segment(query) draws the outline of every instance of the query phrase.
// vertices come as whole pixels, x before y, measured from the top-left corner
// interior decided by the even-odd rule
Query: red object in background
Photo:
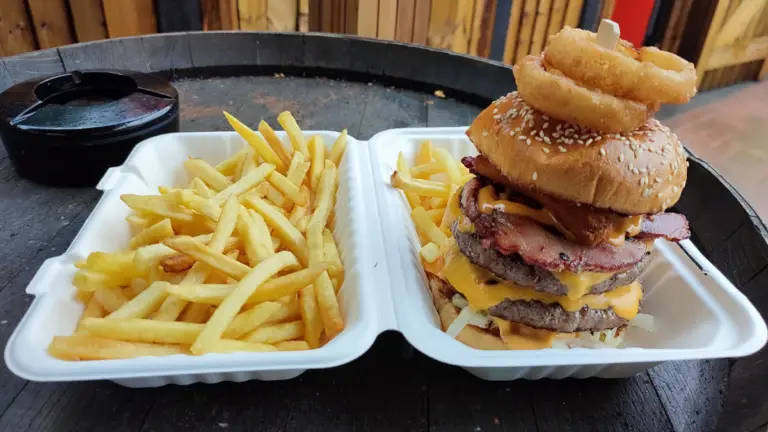
[[[646,35],[649,22],[654,6],[654,0],[616,0],[615,7],[611,19],[619,24],[621,32],[621,38],[630,42],[638,47],[642,46]]]

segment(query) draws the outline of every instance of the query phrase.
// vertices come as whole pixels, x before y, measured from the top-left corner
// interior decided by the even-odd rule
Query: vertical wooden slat
[[[538,2],[535,0],[525,0],[522,13],[518,37],[516,54],[515,58],[517,62],[527,55],[530,51]]]
[[[403,42],[412,42],[414,24],[415,0],[399,0],[397,12],[396,31],[396,40]]]
[[[339,0],[325,0],[328,7],[327,10],[328,10],[330,26],[328,30],[333,33],[339,33],[338,10],[339,4]]]
[[[497,0],[476,0],[473,16],[473,23],[470,47],[470,54],[483,57],[489,57],[490,52],[495,20],[495,14],[497,6]]]
[[[309,0],[299,0],[298,21],[298,30],[301,32],[306,32],[310,31],[309,20]]]
[[[603,6],[601,14],[601,18],[604,19],[611,19],[612,16],[615,9],[616,4],[616,0],[603,0]]]
[[[218,0],[220,20],[222,29],[227,30],[235,30],[239,29],[238,0]]]
[[[339,20],[339,33],[347,33],[346,12],[346,0],[339,0],[339,8],[338,12]]]
[[[131,1],[119,0],[103,0],[104,11],[108,32],[110,37],[121,37],[155,33],[157,30],[157,26],[153,2],[152,0],[135,0]]]
[[[708,71],[705,75],[705,79],[702,80],[702,90],[710,90],[719,87],[721,82],[722,81],[728,78],[726,74],[729,72],[729,68],[718,68],[720,69]],[[732,0],[729,5],[725,13],[726,20],[738,6],[741,0]]]
[[[309,27],[310,31],[315,32],[322,32],[322,0],[309,0],[309,10],[308,14],[309,22]]]
[[[678,0],[682,5],[682,11],[678,19],[676,24],[676,28],[674,29],[671,44],[669,48],[669,52],[679,53],[680,46],[688,21],[690,14],[687,12],[692,5],[694,0]]]
[[[413,35],[412,39],[415,44],[427,45],[429,26],[431,4],[430,0],[416,0],[414,11]]]
[[[531,46],[529,53],[537,55],[541,52],[546,41],[549,17],[550,14],[551,0],[539,0],[536,15]]]
[[[474,9],[473,4],[473,0],[456,0],[456,12],[455,21],[453,26],[454,30],[452,48],[453,51],[460,53],[468,53],[471,36],[472,22]]]
[[[35,29],[38,43],[40,48],[50,48],[74,43],[75,39],[71,31],[68,14],[67,7],[65,0],[28,0],[29,9]]]
[[[21,53],[35,50],[36,48],[31,22],[29,18],[24,4],[24,0],[3,0],[0,15],[0,48],[0,56],[9,56]]]
[[[296,31],[297,27],[298,13],[298,2],[294,0],[289,1],[281,0],[267,0],[267,29],[273,31]]]
[[[574,28],[578,27],[581,13],[583,5],[583,0],[569,0],[564,21],[564,26],[569,26]]]
[[[517,43],[519,34],[522,12],[525,0],[513,0],[510,15],[505,42],[503,58],[504,63],[512,65],[516,62]]]
[[[108,37],[104,15],[101,0],[69,0],[69,4],[77,41],[82,42],[105,39]]]
[[[378,0],[359,0],[357,24],[357,35],[375,38],[378,32],[378,11],[379,9]]]
[[[359,0],[346,0],[346,4],[345,11],[346,15],[345,22],[346,27],[345,29],[345,33],[353,35],[357,34],[358,6]]]
[[[237,4],[238,10],[239,29],[246,31],[262,31],[267,29],[267,0],[238,0]]]
[[[713,49],[718,30],[722,27],[723,22],[731,0],[720,0],[717,5],[708,29],[704,44],[701,52],[697,66],[698,83],[700,84],[706,70],[706,64]]]
[[[378,38],[386,40],[394,40],[395,38],[398,0],[379,0],[378,31],[377,30]]]
[[[453,26],[455,22],[455,0],[433,0],[431,6],[428,33],[428,45],[432,47],[446,49],[451,49],[453,42]]]
[[[202,24],[203,31],[209,31],[220,30],[222,29],[219,9],[218,0],[201,0]]]
[[[322,0],[320,10],[321,16],[320,14],[321,31],[330,33],[334,32],[333,23],[333,9],[332,5],[331,0]]]
[[[550,18],[546,34],[547,36],[555,34],[561,30],[564,24],[565,12],[566,12],[567,0],[554,0],[551,7]]]
[[[663,50],[667,51],[674,52],[672,47],[673,45],[674,35],[678,29],[679,24],[678,22],[682,14],[682,7],[685,1],[681,1],[673,1],[672,7],[666,27],[663,39],[659,47]]]

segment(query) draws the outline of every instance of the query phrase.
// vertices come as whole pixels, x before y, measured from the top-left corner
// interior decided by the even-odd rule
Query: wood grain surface
[[[463,431],[571,430],[664,431],[754,430],[765,427],[764,364],[759,355],[732,363],[722,360],[663,364],[627,380],[559,380],[484,382],[462,370],[433,361],[414,350],[398,333],[386,332],[360,359],[330,370],[310,371],[291,381],[206,384],[130,390],[109,382],[60,384],[30,383],[11,375],[4,364],[0,370],[0,430],[94,430],[103,431],[240,430],[317,431],[332,430]],[[203,34],[192,33],[114,40],[65,47],[0,60],[0,87],[30,78],[85,67],[128,67],[172,77],[181,97],[182,131],[230,130],[221,112],[225,109],[250,125],[263,119],[274,124],[278,112],[290,110],[304,129],[348,129],[351,136],[365,140],[381,130],[398,127],[468,125],[490,99],[515,88],[510,70],[497,64],[454,54],[352,38],[307,35],[231,33]],[[64,251],[100,197],[96,190],[44,188],[17,177],[4,150],[0,147],[0,209],[5,223],[0,224],[0,317],[0,343],[4,344],[32,300],[23,290],[43,261]],[[677,208],[689,217],[697,246],[766,314],[768,299],[764,287],[768,282],[766,232],[755,211],[706,164],[693,157],[689,171],[689,184]],[[448,98],[437,98],[431,93],[444,88]],[[272,78],[273,71],[286,71],[286,78]],[[741,383],[737,388],[727,383],[736,379]]]

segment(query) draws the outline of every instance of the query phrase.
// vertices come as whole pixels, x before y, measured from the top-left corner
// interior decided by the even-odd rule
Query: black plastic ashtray
[[[60,186],[94,186],[109,167],[121,165],[135,145],[143,140],[160,134],[179,131],[179,108],[178,93],[168,81],[153,75],[123,70],[94,70],[90,71],[76,71],[62,75],[31,80],[14,85],[0,95],[0,139],[17,171],[23,177],[42,184]]]

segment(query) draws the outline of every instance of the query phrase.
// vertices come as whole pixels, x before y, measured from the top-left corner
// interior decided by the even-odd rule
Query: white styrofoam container
[[[412,158],[424,138],[460,157],[477,153],[464,134],[465,128],[390,129],[363,143],[351,137],[340,167],[340,185],[336,208],[337,223],[334,233],[347,272],[339,297],[346,324],[344,332],[321,349],[299,352],[211,354],[200,356],[181,355],[105,361],[69,362],[53,358],[45,351],[53,336],[71,334],[83,307],[73,298],[74,263],[94,251],[112,251],[122,248],[129,239],[128,225],[122,222],[129,210],[118,198],[123,193],[155,194],[159,185],[182,185],[187,179],[181,163],[188,157],[201,157],[213,165],[236,153],[246,144],[235,132],[182,133],[157,136],[138,145],[121,167],[111,169],[97,186],[105,193],[65,254],[45,261],[26,290],[36,297],[6,345],[5,360],[11,372],[32,381],[70,381],[108,379],[133,388],[200,382],[291,379],[308,369],[327,368],[346,363],[362,355],[383,330],[400,330],[414,347],[436,360],[460,366],[483,379],[496,380],[578,377],[620,377],[633,375],[663,361],[744,356],[759,350],[766,342],[766,325],[750,302],[686,240],[679,247],[659,240],[652,263],[641,278],[646,290],[644,311],[655,316],[658,329],[654,334],[632,329],[627,332],[627,349],[586,349],[489,352],[469,348],[441,332],[418,256],[418,240],[401,193],[388,185],[399,151]],[[339,135],[335,132],[306,131],[306,136],[320,134],[329,145]]]
[[[376,135],[370,141],[370,145],[380,219],[387,232],[385,239],[386,259],[396,314],[397,328],[416,349],[437,360],[462,367],[478,377],[489,380],[499,380],[577,377],[626,377],[643,371],[663,361],[746,356],[757,351],[767,342],[766,324],[749,300],[736,288],[688,241],[681,242],[679,246],[662,240],[657,241],[651,263],[640,278],[645,290],[643,312],[655,316],[657,331],[649,333],[633,327],[627,330],[624,349],[555,349],[520,351],[488,351],[471,348],[451,338],[441,330],[438,316],[433,304],[419,256],[419,240],[409,215],[409,207],[403,194],[390,186],[390,176],[395,169],[398,154],[402,152],[411,165],[422,142],[429,139],[434,146],[447,149],[454,157],[477,155],[477,151],[465,134],[466,128],[421,128],[389,130]]]

